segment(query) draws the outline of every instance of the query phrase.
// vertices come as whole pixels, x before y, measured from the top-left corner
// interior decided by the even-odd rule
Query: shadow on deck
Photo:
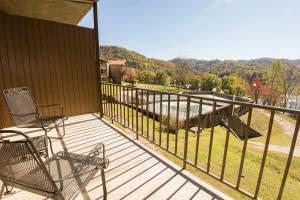
[[[177,199],[181,200],[190,199],[231,199],[231,198],[179,167],[164,157],[139,142],[127,136],[110,124],[93,114],[89,114],[72,117],[66,122],[66,135],[63,140],[54,140],[53,143],[54,152],[64,150],[76,153],[87,153],[93,146],[99,142],[104,142],[106,149],[106,157],[110,160],[110,164],[106,171],[106,177],[108,193],[108,200],[123,199],[134,200],[151,199],[155,200],[172,199]],[[98,199],[102,199],[101,179],[98,173],[93,179],[76,199],[91,200]],[[19,199],[41,200],[46,198],[30,193],[16,189],[16,193],[10,196],[4,196],[4,200]],[[44,133],[39,130],[22,129],[32,136]],[[56,134],[54,130],[49,134]]]

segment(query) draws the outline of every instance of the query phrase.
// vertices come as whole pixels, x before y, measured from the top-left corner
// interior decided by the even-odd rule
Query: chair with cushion
[[[103,192],[104,200],[107,196],[104,170],[108,165],[108,159],[105,158],[105,151],[104,146],[101,142],[93,148],[87,155],[83,155],[62,151],[55,154],[45,161],[43,161],[31,139],[22,132],[9,130],[2,131],[0,133],[5,134],[16,134],[23,137],[24,139],[15,141],[9,140],[0,140],[0,178],[4,184],[5,192],[9,194],[9,188],[14,187],[51,198],[56,199],[74,199],[80,192],[93,178],[95,174],[99,171],[101,172]]]
[[[47,105],[41,106],[35,104],[33,97],[29,88],[25,87],[20,87],[18,88],[13,88],[7,89],[3,91],[4,96],[9,109],[10,114],[16,126],[20,128],[42,128],[46,134],[55,128],[59,134],[59,125],[62,124],[63,128],[63,135],[58,137],[52,137],[59,139],[63,138],[65,134],[65,130],[64,121],[68,118],[64,116],[64,112],[63,108],[58,104]],[[51,108],[49,107],[56,108],[60,108],[60,114],[55,116],[44,116],[40,113],[40,109],[45,108]]]

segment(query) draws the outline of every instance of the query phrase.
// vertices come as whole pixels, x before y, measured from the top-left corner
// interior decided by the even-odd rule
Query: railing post
[[[110,104],[111,110],[110,108],[111,112],[111,120],[113,124],[114,121],[114,113],[112,95],[112,86],[113,85],[109,84],[109,88],[110,98]]]
[[[119,85],[119,102],[120,116],[119,120],[121,120],[118,122],[122,124],[122,121],[124,117],[122,114],[122,87],[123,86]]]
[[[129,111],[129,105],[130,107],[129,98],[129,87],[127,86],[126,90],[126,94],[127,108],[127,128],[130,128],[130,124]]]
[[[116,107],[116,111],[117,115],[116,113],[117,116],[116,121],[119,122],[120,122],[120,117],[119,114],[120,116],[119,111],[119,103],[120,103],[118,99],[119,97],[119,93],[118,95],[119,89],[118,90],[119,86],[117,85],[115,86],[116,90],[115,88],[115,93]]]
[[[263,156],[259,173],[259,175],[258,179],[254,196],[254,199],[257,199],[261,183],[263,173],[266,159],[268,151],[269,144],[272,130],[274,118],[275,112],[276,111],[272,110],[271,113],[269,124],[265,146]]]
[[[131,128],[133,132],[134,128],[134,115],[133,106],[134,108],[133,99],[134,101],[133,92],[133,85],[131,88]]]
[[[153,107],[152,114],[153,128],[152,126],[153,131],[153,135],[152,140],[154,144],[155,142],[155,121],[156,123],[155,117],[156,113],[155,112],[155,105],[156,105],[155,101],[156,97],[155,96],[156,94],[154,90],[153,95]]]
[[[142,121],[141,126],[141,133],[143,137],[144,133],[144,128],[143,123],[144,125],[144,119],[143,121],[144,117],[143,118],[144,114],[144,98],[143,100],[144,96],[143,94],[144,92],[142,88],[141,93],[141,123]]]
[[[111,84],[112,90],[112,95],[113,109],[113,117],[114,121],[118,121],[114,118],[116,117],[116,112],[115,114],[116,110],[116,106],[115,95],[115,85],[113,84]]]
[[[146,136],[148,140],[149,136],[149,90],[147,90],[146,95],[147,95],[146,100],[146,108],[147,116],[146,131]]]
[[[107,103],[106,88],[106,84],[101,83],[103,84],[101,84],[103,99],[102,97],[103,103],[103,115],[107,115],[107,106],[106,108]]]
[[[183,169],[187,168],[186,167],[187,160],[188,144],[188,140],[189,124],[190,108],[190,97],[187,97],[187,107],[186,120],[185,135],[184,150],[183,165]]]
[[[161,142],[162,138],[161,139],[162,135],[162,118],[163,116],[162,111],[163,113],[162,104],[162,92],[160,92],[160,117],[159,132],[159,146],[161,146]]]
[[[229,115],[228,118],[227,130],[226,135],[224,151],[223,155],[223,159],[221,175],[221,180],[223,180],[225,171],[227,155],[229,141],[231,129],[230,128],[232,120],[232,117],[234,113],[234,105],[230,105],[230,107],[228,115]]]
[[[202,103],[203,105],[202,99],[200,99],[199,106],[198,114],[198,118],[197,127],[198,125],[197,132],[196,144],[195,151],[195,158],[194,165],[197,166],[198,160],[199,148],[200,132],[202,131],[201,127],[202,129]]]
[[[124,106],[128,104],[126,104],[125,93],[125,88],[126,87],[122,86],[123,99],[122,103],[123,101],[122,105],[123,103],[123,124],[125,127],[126,123],[126,106]]]
[[[215,120],[216,110],[216,101],[214,101],[213,104],[213,111],[211,117],[211,123],[210,121],[211,129],[210,139],[209,148],[208,156],[207,167],[207,173],[211,172],[210,171],[211,157],[213,143],[214,133]]]
[[[180,101],[180,97],[181,96],[177,95],[177,99],[176,112],[176,131],[175,135],[176,133],[175,138],[175,155],[177,155],[178,147],[178,131],[179,125],[178,127],[179,121],[179,111]]]
[[[136,102],[135,106],[136,112],[136,139],[138,140],[139,135],[138,134],[139,129],[138,122],[138,88],[136,88],[136,93],[135,91],[136,95],[136,99],[135,97]]]
[[[240,186],[241,177],[242,177],[243,168],[246,152],[248,140],[248,133],[247,131],[244,139],[244,141],[242,153],[240,165],[238,176],[236,187],[238,190]],[[248,114],[247,124],[250,128],[252,116],[252,112],[253,108],[251,107]]]
[[[169,149],[169,145],[170,135],[169,131],[170,133],[170,94],[168,94],[168,98],[167,111],[167,145],[166,147],[168,151]]]

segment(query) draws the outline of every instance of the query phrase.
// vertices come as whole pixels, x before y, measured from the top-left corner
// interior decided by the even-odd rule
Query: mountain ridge
[[[261,58],[253,59],[245,60],[247,59],[233,60],[220,60],[216,59],[212,60],[206,60],[191,58],[176,58],[169,60],[164,60],[153,58],[149,58],[137,52],[129,50],[123,47],[115,46],[100,46],[100,56],[106,59],[125,59],[127,67],[132,67],[138,70],[159,70],[176,71],[179,66],[183,71],[190,73],[201,73],[206,72],[215,73],[222,76],[230,73],[245,74],[245,72],[250,71],[257,73],[261,73],[267,67],[275,60],[279,60],[274,58]],[[281,59],[285,64],[297,66],[300,70],[300,59],[291,60],[287,59]]]

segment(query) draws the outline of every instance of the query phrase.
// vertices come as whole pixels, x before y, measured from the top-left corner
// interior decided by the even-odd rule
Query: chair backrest
[[[34,113],[36,112],[36,107],[31,93],[28,87],[21,87],[17,88],[12,88],[4,90],[3,93],[11,115],[14,122],[16,126],[27,124],[32,121],[37,119],[37,115],[36,114],[26,115],[23,114]]]
[[[5,182],[14,184],[17,188],[17,186],[34,189],[38,191],[55,194],[58,190],[44,164],[41,158],[33,144],[28,137],[21,132],[17,131],[10,131],[0,131],[1,134],[7,133],[11,134],[11,133],[23,136],[26,139],[16,141],[0,140],[0,179]]]

